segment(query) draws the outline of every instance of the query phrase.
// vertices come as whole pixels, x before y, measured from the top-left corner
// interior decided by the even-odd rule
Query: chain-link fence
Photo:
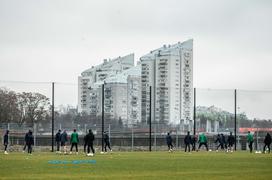
[[[254,149],[261,150],[265,134],[272,131],[272,111],[269,109],[272,105],[272,91],[229,90],[215,89],[204,89],[196,88],[194,92],[189,92],[189,103],[182,101],[181,98],[187,99],[181,95],[173,97],[164,92],[154,90],[151,94],[151,101],[148,92],[144,92],[137,84],[123,84],[109,83],[104,85],[104,96],[103,96],[101,83],[96,87],[86,88],[70,83],[54,83],[54,89],[52,83],[2,82],[1,80],[0,85],[1,94],[0,99],[0,123],[1,139],[8,128],[10,131],[10,147],[20,150],[24,144],[24,138],[25,134],[29,129],[33,131],[36,149],[44,149],[51,150],[52,140],[52,128],[54,136],[59,129],[67,131],[69,136],[75,128],[80,136],[80,145],[83,145],[83,137],[89,129],[92,129],[96,138],[94,144],[100,151],[102,140],[102,133],[103,129],[109,133],[111,143],[114,150],[141,151],[148,151],[151,146],[151,150],[162,150],[167,149],[165,137],[170,131],[175,148],[181,149],[184,148],[184,138],[188,130],[193,135],[205,132],[208,138],[209,149],[216,149],[215,141],[217,134],[225,134],[226,137],[231,131],[236,135],[238,151],[247,149],[247,145],[246,136],[248,131],[254,134]],[[182,116],[187,113],[182,111],[183,105],[189,106],[190,111],[187,117]],[[149,108],[151,107],[152,112],[150,117]],[[179,109],[175,109],[175,105],[179,105]],[[54,107],[54,115],[52,118],[52,110]],[[181,90],[180,93],[187,93]],[[104,125],[101,123],[104,118]]]

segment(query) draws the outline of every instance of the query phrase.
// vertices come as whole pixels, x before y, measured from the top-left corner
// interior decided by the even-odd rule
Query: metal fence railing
[[[110,141],[112,146],[114,150],[133,151],[148,151],[150,143],[149,130],[148,125],[144,126],[131,125],[130,127],[122,128],[112,128],[110,124],[105,125],[105,131],[107,131],[110,137]],[[8,128],[10,132],[9,139],[10,139],[9,143],[10,147],[15,147],[14,150],[22,150],[25,143],[24,138],[25,134],[30,130],[32,130],[34,137],[34,144],[36,149],[40,149],[51,150],[52,141],[51,136],[51,129],[46,130],[36,125],[33,127],[26,125],[19,126],[16,124],[5,124],[1,123],[0,126],[1,139],[3,142],[3,135]],[[166,136],[169,131],[173,140],[173,144],[176,150],[181,150],[185,147],[184,140],[185,136],[185,132],[180,131],[180,127],[174,127],[168,128],[163,125],[157,124],[152,125],[151,140],[151,147],[153,151],[162,150],[167,150],[166,140]],[[66,130],[69,138],[74,128],[76,129],[79,135],[79,144],[82,149],[83,147],[83,138],[87,131],[91,128],[94,133],[95,137],[94,146],[99,150],[101,149],[102,135],[102,124],[95,125],[89,124],[85,124],[83,126],[79,125],[79,124],[73,127],[61,126],[61,130]],[[265,134],[264,131],[269,129],[260,129],[254,133],[254,149],[261,150],[263,146],[263,142]],[[246,150],[247,148],[246,132],[242,132],[237,134],[237,150]],[[208,132],[210,133],[205,133],[208,139],[208,145],[210,150],[215,150],[217,145],[215,142],[217,133],[213,132]],[[222,132],[226,138],[230,134],[227,132]],[[54,132],[56,133],[59,129],[57,127]]]
[[[159,107],[159,102],[154,101],[157,105],[151,104],[155,113],[151,113],[152,117],[150,127],[149,113],[142,108],[151,100],[148,94],[142,94],[140,97],[136,92],[137,88],[133,87],[132,91],[126,94],[128,88],[124,84],[111,86],[108,83],[104,88],[104,124],[102,124],[102,107],[99,103],[102,99],[100,90],[89,95],[87,105],[90,109],[89,113],[79,113],[80,97],[77,84],[65,83],[54,83],[54,90],[51,83],[41,82],[30,83],[26,82],[14,82],[0,81],[0,122],[1,140],[6,129],[10,129],[10,145],[20,145],[24,144],[24,135],[30,128],[33,132],[35,137],[35,145],[38,147],[48,147],[48,151],[52,145],[52,131],[55,135],[58,129],[65,130],[70,134],[73,129],[77,129],[82,145],[84,135],[88,129],[92,129],[96,135],[95,146],[101,147],[102,129],[108,131],[110,136],[112,145],[117,149],[124,150],[149,150],[150,146],[154,150],[166,149],[165,138],[167,132],[171,132],[174,144],[178,148],[184,148],[183,139],[188,130],[193,134],[197,135],[204,131],[208,136],[210,148],[214,149],[215,144],[213,142],[215,137],[218,133],[228,135],[230,131],[236,134],[237,145],[237,149],[246,149],[246,142],[245,137],[248,131],[255,134],[255,149],[261,150],[263,143],[263,138],[267,132],[272,132],[272,111],[269,109],[272,105],[272,91],[210,89],[195,88],[193,92],[189,92],[191,96],[190,117],[190,125],[186,124],[184,119],[180,118],[180,122],[170,123],[161,118],[158,121],[153,118],[161,115],[156,113],[156,108],[161,108],[160,110],[167,111],[175,110],[168,107]],[[30,113],[37,100],[45,102],[34,108],[34,113]],[[164,114],[170,120],[166,112],[159,112]],[[127,109],[122,106],[122,104],[127,104]],[[151,99],[156,99],[152,93]],[[95,107],[95,112],[90,108]],[[54,113],[54,117],[52,117],[52,109]],[[177,119],[180,117],[170,116]],[[179,99],[174,100],[180,103]],[[147,118],[143,118],[145,113]]]

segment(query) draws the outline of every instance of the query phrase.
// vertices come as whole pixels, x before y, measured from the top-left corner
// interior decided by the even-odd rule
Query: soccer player
[[[233,152],[233,146],[235,142],[235,138],[232,134],[232,132],[230,132],[230,135],[229,135],[227,140],[228,144],[229,151],[232,152]],[[227,151],[228,153],[228,150]]]
[[[265,149],[267,146],[269,154],[270,152],[270,148],[271,140],[271,136],[268,132],[267,135],[265,137],[264,142],[265,144],[263,148],[263,153],[265,153]]]
[[[61,140],[61,144],[63,151],[64,154],[67,154],[67,150],[66,143],[68,140],[67,134],[65,129],[61,135],[60,140]]]
[[[251,131],[248,131],[247,140],[248,144],[249,143],[248,147],[249,145],[250,153],[252,153],[253,143],[253,135],[249,132]]]
[[[188,130],[187,134],[184,139],[185,147],[185,152],[187,152],[187,146],[188,148],[188,152],[190,152],[190,144],[192,144],[192,139],[189,131]]]
[[[61,130],[58,130],[58,131],[55,136],[55,139],[57,147],[57,151],[55,152],[59,153],[60,152],[60,148],[61,136]]]
[[[208,151],[207,138],[203,132],[199,137],[199,143],[198,152],[202,145],[204,145],[205,146],[207,151]]]
[[[8,144],[9,130],[6,130],[6,132],[4,136],[4,154],[8,154],[7,149]]]
[[[93,156],[95,153],[95,151],[93,147],[93,140],[94,142],[95,137],[91,129],[90,128],[88,135],[87,133],[86,137],[85,141],[86,139],[87,149],[87,156]],[[90,153],[90,152],[90,147],[92,151],[92,153]]]
[[[28,135],[31,130],[29,130],[25,135],[25,139],[24,137],[25,141],[24,148],[23,149],[23,153],[24,153],[27,146],[26,140],[27,142]]]
[[[70,154],[72,154],[73,147],[75,146],[76,150],[76,154],[78,154],[78,145],[79,141],[78,134],[76,131],[76,129],[74,129],[72,134],[71,135],[70,144],[71,142]]]
[[[103,134],[104,148],[105,153],[107,153],[107,146],[110,150],[111,152],[112,150],[110,145],[109,134],[108,136],[107,132],[104,132]]]
[[[215,142],[213,143],[218,143],[216,142],[220,143],[217,145],[216,152],[218,152],[218,148],[221,147],[221,149],[223,149],[223,145],[222,136],[221,138],[220,134],[218,134]]]
[[[225,138],[224,134],[221,134],[222,141],[223,147],[223,148],[221,146],[221,150],[222,148],[223,150],[226,149],[227,151],[227,142]]]
[[[195,151],[196,150],[195,145],[196,147],[197,137],[195,134],[192,139],[192,151]]]
[[[171,152],[173,151],[172,138],[169,132],[168,131],[166,138],[166,142],[168,147],[168,151]]]
[[[27,147],[29,155],[30,154],[32,154],[32,145],[34,145],[34,138],[32,134],[32,131],[30,130],[27,137],[26,142]]]

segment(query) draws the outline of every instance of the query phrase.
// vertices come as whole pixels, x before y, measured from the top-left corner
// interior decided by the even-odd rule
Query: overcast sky
[[[200,88],[233,89],[257,89],[272,90],[272,32],[272,1],[268,0],[238,0],[197,0],[156,0],[152,1],[144,0],[131,1],[127,0],[85,0],[0,0],[0,81],[19,81],[66,82],[77,83],[77,77],[84,70],[94,65],[101,63],[103,58],[112,58],[135,52],[136,61],[141,56],[165,44],[171,44],[193,38],[194,42],[194,86]]]

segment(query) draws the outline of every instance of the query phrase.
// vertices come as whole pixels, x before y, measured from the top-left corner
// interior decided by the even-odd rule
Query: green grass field
[[[229,179],[233,180],[237,179],[258,180],[262,179],[267,180],[272,179],[272,154],[251,154],[248,152],[236,152],[231,154],[222,152],[195,152],[190,154],[179,151],[173,153],[163,152],[115,152],[111,154],[97,154],[93,157],[87,157],[82,154],[76,155],[58,155],[54,153],[35,153],[31,156],[23,153],[11,153],[7,155],[0,153],[0,179],[88,179],[147,179],[206,179]],[[96,160],[91,162],[85,160]]]

